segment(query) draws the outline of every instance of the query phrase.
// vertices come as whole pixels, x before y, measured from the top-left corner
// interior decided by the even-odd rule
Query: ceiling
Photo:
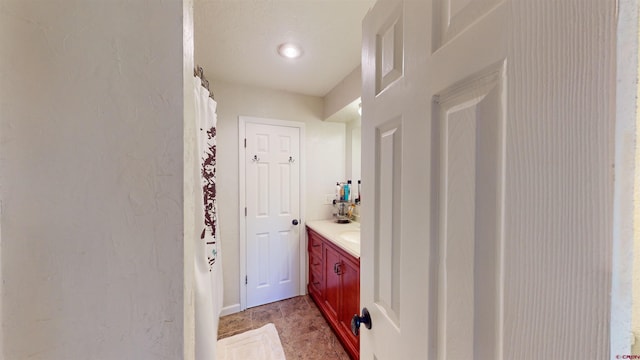
[[[209,79],[269,88],[316,96],[324,96],[361,63],[361,22],[369,8],[373,6],[374,0],[196,0],[194,9],[195,53],[196,62],[205,69],[205,74]],[[277,54],[277,46],[285,42],[295,42],[303,48],[303,56],[297,59],[285,59]]]

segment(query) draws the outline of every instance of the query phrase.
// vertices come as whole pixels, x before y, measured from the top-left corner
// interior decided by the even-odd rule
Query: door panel
[[[260,288],[266,287],[270,285],[269,273],[270,273],[269,265],[270,256],[258,256],[261,254],[270,254],[271,250],[269,233],[263,233],[261,234],[256,234],[255,236],[256,240],[252,243],[257,247],[256,258],[255,256],[254,261],[258,264],[257,283],[257,287]]]
[[[247,146],[245,158],[247,216],[246,220],[247,252],[247,306],[251,307],[299,295],[300,271],[299,259],[300,249],[299,227],[291,223],[299,215],[299,162],[294,161],[299,158],[299,129],[293,127],[251,123],[246,123]]]
[[[295,242],[291,235],[291,231],[280,231],[278,235],[279,244],[278,245],[279,249],[284,249],[287,251],[281,251],[279,261],[279,273],[278,283],[281,284],[290,283],[294,274],[292,274],[291,264],[296,260],[292,258],[297,254],[297,246],[292,247],[292,245],[296,245]]]
[[[269,192],[270,184],[269,163],[257,163],[256,166],[257,177],[256,186],[257,186],[256,193],[256,198],[257,202],[256,207],[256,216],[264,218],[269,216]],[[266,159],[267,155],[263,153],[261,155],[264,162]]]
[[[436,121],[440,132],[434,142],[439,145],[440,199],[439,245],[438,316],[438,339],[439,359],[465,358],[492,359],[496,357],[499,304],[498,296],[500,268],[499,263],[499,251],[501,247],[500,228],[502,213],[502,193],[501,180],[503,164],[503,140],[504,116],[502,108],[504,66],[498,66],[457,84],[435,96]]]
[[[487,13],[503,0],[484,0],[480,1],[468,0],[433,0],[433,29],[434,37],[433,41],[434,47],[434,51],[444,45],[456,36],[471,27],[476,20]]]
[[[402,239],[400,231],[402,207],[400,190],[402,182],[401,154],[402,150],[402,129],[400,120],[394,120],[377,128],[377,138],[376,151],[378,155],[377,172],[376,176],[379,198],[376,206],[377,220],[377,235],[374,239],[375,243],[376,260],[375,265],[376,270],[375,285],[375,303],[395,326],[399,327],[401,301],[400,296],[400,267],[402,244]]]
[[[379,94],[395,81],[399,79],[403,74],[404,69],[403,50],[403,38],[402,6],[397,6],[385,21],[379,30],[376,35],[376,77],[376,94]]]

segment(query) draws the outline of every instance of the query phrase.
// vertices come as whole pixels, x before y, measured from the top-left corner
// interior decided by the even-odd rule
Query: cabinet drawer
[[[320,257],[322,254],[322,247],[323,241],[318,235],[311,231],[308,231],[309,247],[310,252],[317,253]]]
[[[309,260],[309,266],[310,272],[314,272],[317,274],[322,274],[322,257],[313,253],[310,253]]]
[[[309,276],[309,284],[310,288],[316,292],[320,295],[321,295],[323,290],[322,287],[322,279],[320,275],[310,271]]]

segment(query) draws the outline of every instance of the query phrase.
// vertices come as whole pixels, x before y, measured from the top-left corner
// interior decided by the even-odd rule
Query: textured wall
[[[178,359],[183,357],[183,200],[182,136],[183,101],[182,0],[156,2],[140,1],[2,0],[0,6],[0,174],[2,206],[2,251],[4,351],[6,359],[101,359]]]
[[[218,106],[218,197],[224,276],[224,307],[239,305],[240,301],[239,255],[238,152],[238,116],[242,115],[302,122],[306,124],[306,183],[302,188],[306,193],[306,220],[330,218],[332,207],[323,204],[325,194],[333,194],[335,190],[335,182],[344,178],[345,170],[345,125],[340,123],[329,123],[321,121],[323,104],[321,98],[290,93],[281,91],[236,85],[213,79],[211,84]]]

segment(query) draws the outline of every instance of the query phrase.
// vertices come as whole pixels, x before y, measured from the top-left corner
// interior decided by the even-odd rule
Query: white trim
[[[246,135],[246,124],[251,123],[278,126],[284,126],[298,128],[300,132],[299,147],[300,145],[300,174],[299,179],[300,183],[299,190],[299,223],[300,229],[299,233],[300,255],[300,279],[298,293],[300,296],[306,294],[306,240],[305,233],[306,187],[306,163],[305,124],[301,122],[246,116],[239,116],[238,136],[239,156],[238,160],[239,172],[239,213],[240,283],[240,302],[238,311],[247,309],[247,292],[245,282],[247,274],[246,221],[244,213],[246,205],[246,171],[244,166],[245,152],[244,140]]]
[[[239,174],[239,185],[238,189],[239,195],[239,215],[239,248],[240,300],[240,310],[246,309],[246,285],[244,280],[246,277],[246,221],[244,213],[244,209],[246,206],[246,194],[245,190],[246,186],[246,170],[244,165],[245,151],[246,151],[244,141],[246,133],[246,122],[243,116],[239,116],[238,132],[239,136],[238,140],[239,154],[238,162]]]
[[[222,317],[228,315],[229,315],[240,312],[241,311],[241,307],[240,304],[237,303],[235,304],[223,307],[221,311],[219,316]]]
[[[610,358],[615,359],[619,355],[631,354],[631,345],[633,341],[632,324],[632,315],[633,259],[639,255],[633,253],[634,244],[633,223],[633,211],[636,139],[638,58],[638,0],[620,0],[618,3],[617,54],[615,95],[616,93],[614,181],[613,215],[612,274],[610,336]]]

